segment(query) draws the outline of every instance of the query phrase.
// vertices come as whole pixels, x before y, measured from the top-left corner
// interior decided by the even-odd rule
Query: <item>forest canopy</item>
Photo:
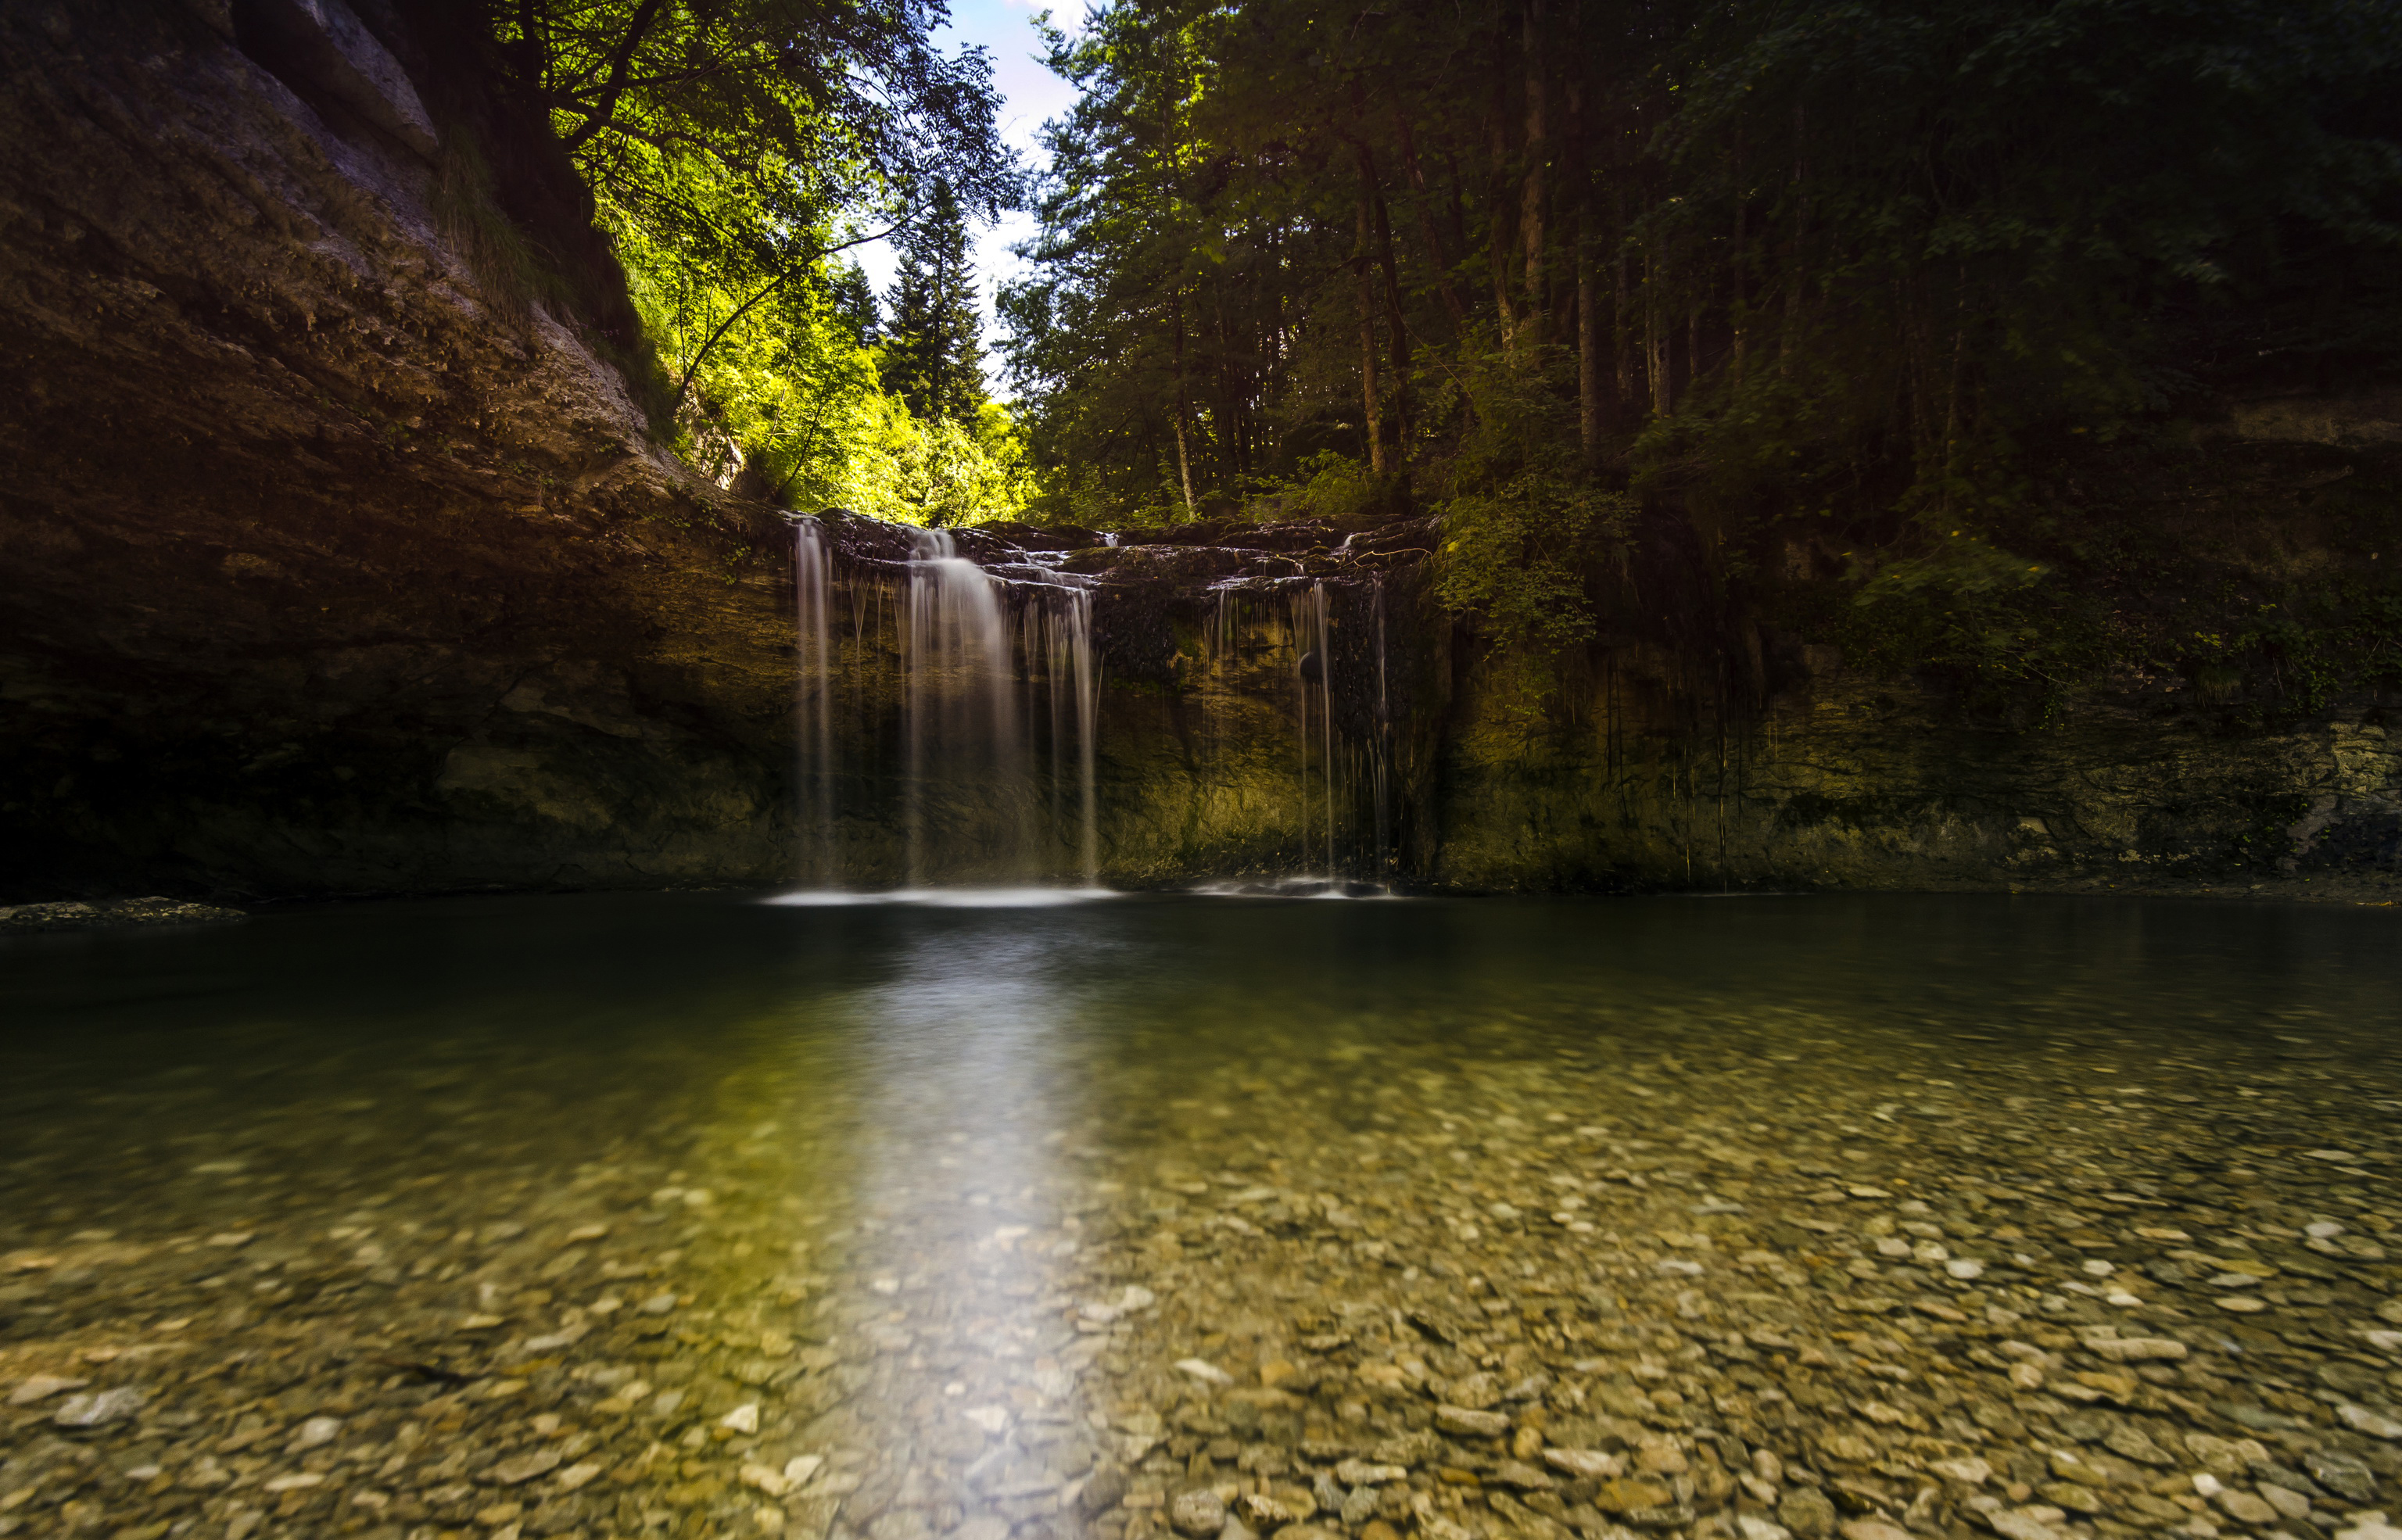
[[[1848,596],[1821,633],[1988,675],[2053,681],[2089,664],[2135,542],[2063,488],[2096,446],[2170,443],[2238,392],[2393,379],[2402,332],[2402,9],[2383,0],[1502,0],[1341,8],[1318,0],[1102,0],[1070,26],[1042,17],[1037,41],[1078,100],[1042,131],[1047,161],[1028,178],[997,139],[991,61],[932,44],[946,12],[927,0],[461,0],[480,6],[516,90],[545,117],[594,199],[660,364],[660,424],[711,474],[792,507],[838,505],[916,523],[1027,516],[1105,528],[1219,517],[1440,516],[1439,596],[1502,641],[1554,652],[1592,636],[1606,572],[1663,517],[1699,543],[1720,587],[1769,584],[1775,563]],[[1019,203],[1039,220],[999,304],[1011,404],[987,399],[968,230]],[[846,253],[881,236],[901,258],[893,292],[877,296]],[[2084,562],[2082,620],[2055,574]]]
[[[1114,0],[1049,37],[1050,62],[1082,95],[1050,129],[1029,277],[1003,296],[1006,343],[1048,515],[1096,524],[1319,503],[1331,472],[1362,511],[1431,508],[1447,514],[1448,592],[1472,609],[1515,594],[1525,634],[1571,576],[1560,557],[1622,534],[1636,507],[1667,505],[1726,539],[1777,520],[1837,519],[1839,552],[1878,550],[1886,588],[1996,593],[2041,576],[2004,538],[2046,447],[2178,411],[2235,375],[2311,379],[2397,353],[2402,9],[2377,0],[1498,1],[1469,7],[1408,0],[1364,8],[1310,0]]]
[[[1014,204],[1021,174],[997,138],[990,60],[973,48],[946,56],[930,39],[946,13],[926,0],[491,0],[486,19],[515,91],[546,117],[595,200],[597,219],[624,266],[664,378],[663,426],[705,472],[794,507],[838,504],[908,522],[957,522],[1013,507],[1026,496],[1021,447],[1009,415],[985,397],[971,309],[963,331],[958,307],[974,282],[964,262],[966,223]],[[903,282],[885,308],[846,252],[876,238],[890,238],[904,254]],[[931,251],[950,254],[938,304],[929,308],[914,277]],[[946,385],[935,396],[900,382],[930,372]]]

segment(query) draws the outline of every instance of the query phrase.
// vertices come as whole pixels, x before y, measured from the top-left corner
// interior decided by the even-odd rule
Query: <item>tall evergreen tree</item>
[[[826,303],[830,312],[852,342],[861,347],[872,347],[881,337],[881,318],[877,298],[864,270],[854,261],[846,261],[834,268],[827,287]]]
[[[984,402],[981,339],[973,269],[968,258],[965,215],[948,182],[937,180],[924,213],[898,241],[899,269],[890,297],[882,368],[886,391],[900,396],[918,418],[972,423]]]

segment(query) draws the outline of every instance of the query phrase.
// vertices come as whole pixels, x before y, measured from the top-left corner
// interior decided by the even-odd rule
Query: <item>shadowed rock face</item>
[[[619,380],[571,329],[540,314],[515,324],[435,231],[430,165],[410,148],[353,121],[344,132],[205,21],[160,7],[105,4],[11,7],[0,22],[7,228],[0,249],[0,329],[15,381],[0,430],[11,472],[0,502],[7,582],[0,675],[8,751],[0,777],[10,889],[119,890],[141,876],[194,887],[265,893],[776,878],[785,851],[773,822],[789,705],[788,636],[777,568],[743,558],[756,516],[653,447]]]
[[[461,254],[435,213],[448,97],[402,98],[424,54],[382,9],[92,2],[0,11],[0,340],[15,389],[0,394],[0,901],[171,892],[237,896],[786,881],[800,870],[790,528],[660,451],[605,351],[625,346],[624,324],[561,320],[496,291]],[[2402,853],[2402,760],[2374,718],[2343,718],[2284,736],[2223,736],[2132,690],[2037,735],[1963,727],[1937,696],[1847,675],[1831,653],[1788,646],[1729,605],[1682,521],[1658,516],[1640,530],[1603,635],[1541,700],[1456,631],[1429,591],[1431,525],[1196,527],[1119,537],[1003,525],[959,533],[961,553],[1012,582],[1089,584],[1103,679],[1097,777],[1102,874],[1120,885],[1315,871],[1457,888],[1818,886],[2214,886],[2312,877],[2316,891],[2387,892]],[[848,613],[839,832],[854,881],[899,880],[894,772],[899,690],[887,600],[908,557],[906,531],[835,518]],[[518,202],[573,213],[580,190],[543,183],[536,165]]]

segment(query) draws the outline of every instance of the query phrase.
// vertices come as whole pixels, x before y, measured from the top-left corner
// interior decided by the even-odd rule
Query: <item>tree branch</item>
[[[888,237],[904,227],[898,224],[886,230],[813,251],[806,256],[794,260],[710,333],[682,376],[669,412],[670,419],[679,409],[703,360],[712,348],[733,325],[811,262],[828,255]]]
[[[657,20],[667,0],[642,0],[610,60],[609,77],[598,102],[582,125],[564,141],[564,146],[571,154],[600,131],[614,116],[617,101],[628,87],[628,75],[636,50]]]

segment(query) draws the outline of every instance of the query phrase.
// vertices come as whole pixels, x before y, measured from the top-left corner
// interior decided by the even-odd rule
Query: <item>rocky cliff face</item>
[[[338,4],[185,8],[97,0],[1,10],[0,341],[15,388],[4,395],[0,606],[0,816],[8,890],[35,898],[167,887],[261,894],[777,879],[790,845],[776,820],[791,695],[778,565],[743,559],[758,517],[662,454],[587,331],[494,293],[437,221],[434,128],[391,51]]]
[[[0,396],[0,901],[153,892],[269,895],[786,881],[805,866],[787,523],[699,478],[656,447],[618,368],[624,317],[516,293],[456,211],[454,136],[477,131],[459,94],[424,95],[426,40],[373,4],[59,2],[1,10],[0,340],[16,390]],[[1103,675],[1095,774],[1103,875],[1140,885],[1313,871],[1455,889],[1882,886],[2171,887],[2390,894],[2402,856],[2402,759],[2375,709],[2333,710],[2291,732],[2230,732],[2141,686],[2094,693],[2040,731],[1978,727],[1933,692],[1856,676],[1828,648],[1796,649],[1715,601],[1687,537],[1668,529],[1644,547],[1634,604],[1542,698],[1455,628],[1428,594],[1426,526],[1351,535],[1316,527],[1128,537],[1001,529],[970,539],[971,556],[1087,585]],[[895,881],[904,868],[895,780],[903,693],[890,600],[899,535],[859,529],[838,580],[849,601],[840,832],[854,878]],[[2297,406],[2258,412],[2257,433],[2329,443],[2368,419]],[[518,203],[573,208],[535,169],[518,175]]]

